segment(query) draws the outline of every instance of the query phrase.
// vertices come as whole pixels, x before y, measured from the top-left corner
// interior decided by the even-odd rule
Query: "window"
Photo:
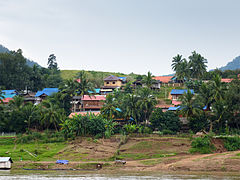
[[[109,84],[109,82],[106,83]]]
[[[112,84],[115,84],[115,82],[112,82]]]

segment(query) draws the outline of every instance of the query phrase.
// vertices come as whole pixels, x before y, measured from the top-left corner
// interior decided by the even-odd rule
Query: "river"
[[[147,175],[139,174],[137,173],[128,175],[114,174],[95,174],[91,173],[91,174],[86,173],[82,174],[83,173],[75,174],[70,174],[67,172],[40,172],[42,173],[35,172],[19,173],[15,173],[8,171],[0,171],[0,180],[82,180],[80,179],[89,180],[111,180],[109,179],[116,180],[130,180],[128,179],[137,180],[156,180],[176,180],[180,179],[187,180],[219,180],[217,179],[235,180],[240,179],[240,177],[238,176],[226,176],[204,175],[193,175],[173,174],[163,174]]]

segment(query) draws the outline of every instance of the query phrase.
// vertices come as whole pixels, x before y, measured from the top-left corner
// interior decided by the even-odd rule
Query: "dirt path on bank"
[[[141,171],[145,172],[174,171],[184,171],[195,172],[199,171],[218,172],[240,172],[240,151],[227,152],[223,147],[221,141],[215,142],[217,146],[216,149],[217,153],[209,154],[190,154],[189,151],[191,141],[187,138],[171,137],[161,137],[138,137],[130,138],[127,142],[118,149],[119,139],[115,137],[110,139],[103,139],[96,141],[90,140],[89,138],[79,139],[69,143],[66,147],[59,151],[55,156],[56,159],[65,159],[69,160],[69,165],[64,165],[56,164],[56,161],[39,161],[35,162],[31,161],[14,162],[13,166],[17,169],[22,168],[45,169],[95,169],[97,163],[103,164],[102,171]],[[115,164],[112,157],[116,155],[116,151],[119,153],[118,157],[126,161],[126,165],[120,164]]]

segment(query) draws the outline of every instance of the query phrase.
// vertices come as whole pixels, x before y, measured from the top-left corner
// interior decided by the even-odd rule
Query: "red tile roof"
[[[227,78],[223,78],[222,77],[221,82],[229,83],[234,79]]]
[[[80,115],[84,116],[88,114],[90,115],[91,114],[98,115],[101,113],[98,111],[93,111],[89,112],[83,111],[85,112],[75,112],[70,114],[69,117],[70,118],[71,118],[76,115]]]
[[[2,99],[3,103],[10,103],[8,102],[14,99],[12,98],[4,98],[6,99]],[[0,102],[1,104],[1,100]]]
[[[153,79],[161,81],[163,83],[169,83],[169,80],[170,82],[173,77],[174,76],[155,76],[157,77],[153,77]]]
[[[97,101],[106,100],[106,97],[103,95],[96,95],[94,96],[84,95],[82,99],[84,101],[92,101],[96,100]]]

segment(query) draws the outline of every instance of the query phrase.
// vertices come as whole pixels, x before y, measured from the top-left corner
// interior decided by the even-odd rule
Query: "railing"
[[[0,132],[0,137],[15,137],[16,136],[16,132],[4,133],[6,132]]]

